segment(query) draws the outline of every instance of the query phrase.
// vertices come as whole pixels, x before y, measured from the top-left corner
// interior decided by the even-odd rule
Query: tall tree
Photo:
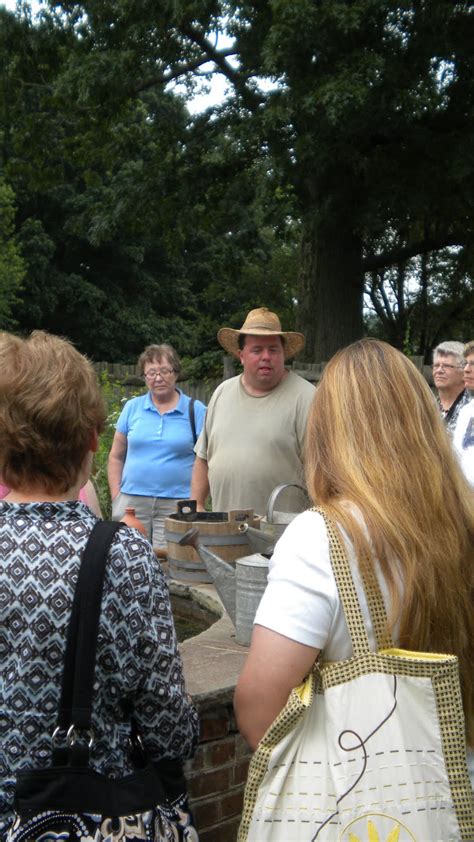
[[[27,96],[25,146],[34,141],[33,120],[53,150],[36,172],[42,181],[51,173],[76,169],[67,206],[68,229],[88,244],[84,256],[68,242],[63,254],[77,256],[67,268],[73,288],[109,265],[112,252],[132,282],[129,295],[112,279],[108,291],[119,313],[130,303],[134,333],[149,322],[132,297],[142,284],[154,307],[164,308],[178,326],[219,298],[223,305],[215,316],[224,312],[239,321],[241,308],[259,294],[247,282],[250,277],[264,278],[272,239],[263,232],[282,227],[280,195],[301,233],[297,318],[307,337],[307,355],[320,360],[361,334],[364,279],[387,278],[418,256],[424,258],[424,290],[430,286],[437,252],[454,245],[459,278],[462,266],[472,267],[474,170],[472,41],[474,22],[469,3],[427,0],[395,4],[389,0],[247,0],[243,2],[166,0],[162,2],[50,0],[40,28],[44,40],[17,54],[8,74],[12,92],[19,78]],[[192,88],[201,72],[224,73],[233,92],[227,104],[194,121],[182,114],[179,131],[168,134],[178,110],[166,87],[178,79]],[[169,163],[172,169],[159,178],[165,213],[152,199],[139,148],[149,145],[152,131],[156,163]],[[157,256],[171,282],[172,296],[156,295]],[[35,65],[42,56],[40,85],[30,74],[25,83],[24,69]],[[47,88],[53,97],[43,109],[34,104]],[[157,220],[148,240],[142,241],[143,223]],[[49,120],[51,102],[60,106],[60,120]],[[47,53],[48,38],[54,31],[56,48]],[[93,289],[105,287],[94,275]],[[87,190],[78,190],[83,172]],[[223,287],[217,291],[220,264]],[[215,37],[225,29],[226,41]],[[166,289],[163,276],[157,289]]]
[[[132,359],[147,342],[167,339],[189,358],[207,354],[196,372],[212,362],[217,328],[225,322],[241,322],[247,309],[271,300],[289,325],[292,319],[298,226],[293,223],[294,203],[291,194],[279,186],[269,161],[237,112],[191,119],[181,98],[155,85],[129,96],[115,69],[103,67],[104,80],[91,84],[103,61],[88,34],[47,14],[35,25],[27,15],[19,18],[4,12],[4,26],[0,26],[0,59],[5,70],[0,97],[0,126],[3,130],[2,162],[4,171],[19,198],[18,239],[28,268],[23,299],[14,309],[21,329],[41,327],[70,336],[81,349],[98,359]]]
[[[265,153],[270,150],[276,175],[293,191],[302,225],[298,318],[308,338],[308,355],[326,359],[336,348],[361,334],[364,273],[382,270],[417,255],[427,254],[450,245],[471,250],[473,227],[473,54],[474,18],[467,0],[453,4],[447,0],[417,0],[395,4],[390,0],[247,0],[242,2],[165,0],[159,4],[126,0],[118,4],[95,0],[50,2],[51,7],[58,8],[81,37],[84,52],[70,64],[65,79],[85,102],[107,96],[108,105],[178,79],[192,80],[203,66],[225,75],[234,93],[227,110],[236,113]],[[402,239],[389,253],[372,250],[389,228],[405,232]],[[221,48],[214,35],[224,28],[231,43]]]
[[[1,163],[5,180],[14,188],[17,201],[17,241],[26,265],[25,294],[13,307],[13,314],[22,330],[42,327],[71,337],[81,349],[102,360],[135,357],[145,344],[160,337],[175,341],[183,335],[183,320],[175,315],[189,306],[190,288],[183,272],[182,233],[175,220],[184,206],[174,178],[186,125],[184,104],[164,91],[145,92],[138,98],[124,98],[108,109],[71,101],[60,80],[73,54],[83,50],[78,34],[45,16],[37,25],[27,15],[19,18],[0,9],[0,56],[3,71],[0,95]]]

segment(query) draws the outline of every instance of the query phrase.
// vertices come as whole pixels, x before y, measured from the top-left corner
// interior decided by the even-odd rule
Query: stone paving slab
[[[206,595],[216,603],[221,605],[222,617],[200,634],[181,643],[180,648],[183,661],[187,689],[197,704],[202,701],[210,702],[220,698],[225,699],[232,695],[238,678],[248,653],[248,648],[236,642],[234,627],[228,615],[223,609],[214,586],[210,585],[194,585],[189,588],[197,597]]]

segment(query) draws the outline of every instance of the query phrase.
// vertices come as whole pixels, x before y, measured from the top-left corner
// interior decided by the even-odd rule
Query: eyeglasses
[[[160,376],[165,379],[173,374],[174,370],[170,368],[163,367],[157,370],[152,369],[144,373],[145,379],[149,380],[153,380]]]
[[[432,365],[432,367],[433,371],[438,370],[449,370],[460,369],[464,367],[463,365],[457,365],[442,363],[437,363]]]
[[[467,361],[463,364],[463,368],[466,369],[466,368],[470,369],[474,369],[474,361]]]

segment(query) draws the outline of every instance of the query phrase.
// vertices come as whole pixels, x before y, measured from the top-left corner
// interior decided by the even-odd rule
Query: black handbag
[[[109,549],[116,532],[123,523],[99,521],[94,527],[84,550],[74,595],[71,617],[69,623],[57,726],[53,735],[52,766],[25,770],[17,773],[14,808],[16,816],[8,835],[9,842],[24,842],[35,839],[46,832],[76,840],[109,838],[113,832],[121,841],[129,838],[155,840],[198,839],[186,806],[185,786],[180,761],[163,761],[162,765],[148,761],[134,723],[131,718],[131,761],[134,771],[119,779],[108,778],[89,767],[90,749],[94,739],[91,722],[93,686],[104,574]],[[170,801],[180,791],[185,795],[176,799],[179,817]],[[161,778],[168,781],[166,792]]]

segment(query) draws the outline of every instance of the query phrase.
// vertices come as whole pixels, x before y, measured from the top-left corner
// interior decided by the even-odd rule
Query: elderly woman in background
[[[470,402],[461,408],[458,418],[454,433],[453,440],[454,446],[459,458],[462,469],[471,486],[474,486],[474,398],[471,398]],[[463,373],[465,389],[472,394],[474,393],[474,340],[466,344],[464,350],[464,358]]]
[[[459,661],[468,744],[474,748],[474,615],[472,601],[474,582],[474,496],[463,477],[427,383],[409,360],[386,343],[363,339],[337,353],[327,365],[314,398],[308,422],[305,459],[307,487],[315,506],[321,506],[340,528],[363,609],[371,648],[375,651],[376,645],[361,584],[359,559],[365,559],[380,582],[394,641],[406,650],[455,653]],[[311,509],[297,516],[277,543],[270,567],[267,588],[258,608],[249,655],[236,689],[235,704],[239,728],[253,749],[284,706],[292,689],[306,678],[321,650],[325,661],[342,661],[354,655],[329,556],[328,534],[322,515]]]
[[[51,736],[57,721],[67,631],[82,552],[98,517],[77,498],[87,481],[106,413],[91,364],[66,341],[38,331],[25,340],[6,334],[0,335],[0,474],[10,490],[0,507],[0,632],[2,652],[0,694],[0,838],[4,839],[14,817],[13,801],[16,775],[19,770],[51,765]],[[114,537],[106,563],[100,620],[95,674],[93,720],[96,738],[91,749],[91,767],[109,777],[121,777],[132,771],[129,754],[130,721],[124,715],[124,703],[130,706],[148,755],[154,762],[179,760],[192,755],[197,740],[198,724],[196,711],[187,699],[165,576],[147,541],[135,530],[124,526]],[[144,823],[155,821],[152,811]],[[150,829],[146,838],[154,838]]]
[[[134,507],[136,515],[146,528],[155,549],[166,547],[164,536],[164,519],[175,511],[177,500],[189,498],[192,469],[195,457],[194,445],[203,425],[206,407],[198,400],[192,402],[175,384],[181,371],[180,359],[171,344],[149,345],[140,356],[137,364],[148,388],[148,393],[127,401],[118,420],[109,459],[108,473],[113,519],[120,519],[128,505]]]

